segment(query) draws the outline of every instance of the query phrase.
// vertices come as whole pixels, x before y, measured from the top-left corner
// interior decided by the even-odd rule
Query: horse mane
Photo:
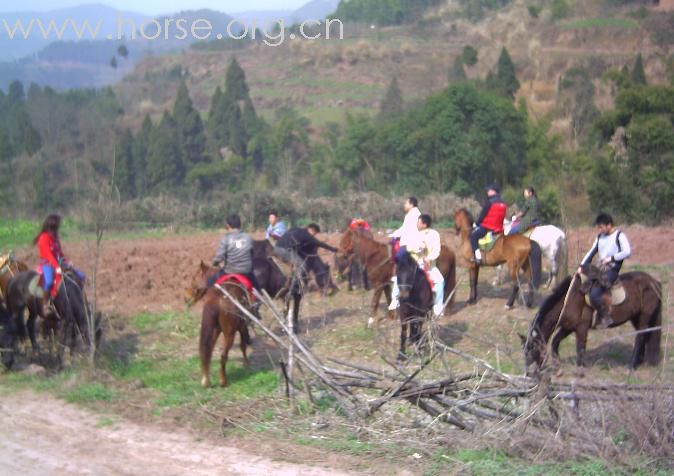
[[[545,317],[558,302],[565,297],[572,280],[572,276],[567,276],[564,280],[559,283],[553,291],[551,295],[544,300],[535,316],[532,326],[537,326],[542,327],[543,321]]]

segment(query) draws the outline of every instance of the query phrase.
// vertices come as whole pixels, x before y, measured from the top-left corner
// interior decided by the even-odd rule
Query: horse
[[[561,282],[568,273],[568,247],[565,232],[559,228],[553,225],[541,225],[534,227],[530,232],[523,234],[539,245],[548,264],[550,271],[546,284],[547,288],[553,283],[556,285]],[[495,280],[495,285],[503,282],[501,274],[503,268],[500,264],[497,268],[497,276]],[[507,236],[512,224],[509,220],[504,220],[504,230]]]
[[[4,300],[7,293],[7,287],[10,280],[20,272],[29,270],[29,267],[23,262],[16,259],[13,252],[7,253],[7,255],[0,257],[0,300]]]
[[[370,286],[365,265],[364,263],[353,254],[346,255],[334,254],[334,264],[339,278],[342,279],[348,278],[348,290],[352,291],[355,286],[366,290],[370,290]],[[353,232],[358,233],[365,237],[372,239],[374,238],[372,232],[364,228],[358,227],[354,229],[352,228]]]
[[[208,266],[202,261],[193,278],[190,286],[185,292],[186,301],[191,304],[200,300],[204,300],[199,342],[199,351],[202,375],[201,382],[202,386],[206,388],[210,387],[210,363],[214,347],[221,331],[224,337],[224,343],[220,361],[220,386],[224,387],[228,385],[226,373],[226,365],[229,352],[233,344],[236,333],[240,333],[240,346],[243,356],[245,368],[249,365],[246,350],[251,341],[247,326],[246,321],[237,307],[230,299],[226,299],[224,295],[217,287],[209,286],[208,281],[218,272],[218,268]],[[242,304],[248,302],[247,290],[237,283],[232,281],[227,281],[220,285],[225,290],[235,299]]]
[[[524,344],[525,364],[528,374],[530,367],[534,364],[540,368],[545,360],[547,343],[552,336],[552,357],[559,359],[559,346],[562,340],[570,334],[575,332],[576,342],[576,366],[583,366],[588,332],[592,325],[593,308],[587,304],[578,275],[566,277],[543,302],[529,327],[527,338],[520,336]],[[646,272],[638,272],[621,273],[620,280],[625,290],[626,296],[624,303],[612,306],[611,314],[616,327],[629,321],[637,331],[653,328],[658,328],[647,332],[639,332],[636,337],[629,367],[635,369],[644,362],[644,357],[649,365],[656,365],[660,358],[661,325],[662,321],[662,284]]]
[[[499,237],[491,250],[483,253],[483,266],[496,266],[506,262],[513,284],[512,292],[507,301],[506,308],[511,310],[520,288],[518,277],[520,268],[524,272],[533,288],[524,299],[527,307],[533,306],[533,291],[539,287],[541,280],[541,250],[538,244],[522,235],[504,235]],[[477,301],[477,281],[479,273],[479,265],[473,261],[473,252],[470,244],[469,237],[473,227],[474,221],[472,216],[468,210],[464,208],[456,211],[454,215],[456,234],[460,236],[463,255],[468,264],[470,279],[470,296],[467,303],[474,305]]]
[[[403,360],[405,356],[405,345],[409,326],[410,341],[416,345],[420,340],[423,321],[431,310],[433,303],[433,291],[425,273],[419,267],[417,263],[408,252],[404,252],[397,256],[396,265],[396,273],[399,290],[399,299],[400,305],[398,309],[401,325],[400,348],[397,360]]]
[[[369,280],[374,290],[371,305],[371,316],[368,322],[368,327],[372,324],[377,313],[382,292],[385,296],[388,306],[391,302],[391,281],[394,271],[394,265],[391,255],[391,251],[389,246],[355,232],[348,227],[341,236],[337,255],[341,258],[347,258],[352,255],[357,259],[364,263]],[[440,255],[437,261],[437,265],[445,280],[444,298],[446,302],[451,293],[450,305],[456,295],[452,293],[456,285],[456,261],[454,253],[446,246],[442,245]]]

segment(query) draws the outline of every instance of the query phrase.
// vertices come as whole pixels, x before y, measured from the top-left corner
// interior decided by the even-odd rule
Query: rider
[[[334,253],[338,251],[337,248],[331,246],[317,239],[316,236],[320,231],[319,225],[315,223],[311,223],[305,228],[291,228],[277,241],[274,250],[275,254],[285,261],[294,265],[299,272],[299,276],[305,276],[307,270],[306,265],[307,259],[318,256],[318,248],[324,248]]]
[[[436,261],[440,255],[441,247],[441,239],[439,234],[436,230],[431,229],[432,219],[430,215],[426,214],[421,214],[418,220],[417,227],[419,232],[416,236],[414,241],[410,243],[406,246],[407,250],[423,269],[427,271],[433,283],[433,291],[435,295],[433,311],[436,316],[440,316],[443,312],[444,286],[444,278],[436,265]]]
[[[271,209],[269,213],[269,217],[268,218],[269,224],[266,230],[265,239],[269,240],[273,244],[286,232],[287,228],[284,222],[279,219],[278,213],[275,209]]]
[[[419,232],[417,225],[421,213],[418,208],[418,201],[416,197],[410,195],[405,202],[403,207],[406,214],[402,226],[393,232],[390,236],[393,247],[393,254],[401,247],[406,246],[411,242],[418,241],[417,236]],[[397,284],[397,278],[395,273],[392,278],[392,299],[388,309],[392,311],[398,308],[399,304],[398,298],[399,294],[399,288]]]
[[[474,262],[481,264],[482,257],[479,249],[478,240],[486,236],[490,230],[495,234],[503,233],[503,222],[506,214],[507,206],[500,197],[498,185],[493,184],[486,187],[487,195],[487,199],[476,222],[477,226],[470,234],[470,241],[474,257]]]
[[[513,222],[510,230],[510,234],[513,234],[521,232],[523,233],[533,226],[536,226],[540,224],[539,215],[539,207],[538,198],[533,187],[525,187],[523,194],[524,194],[525,202],[522,208],[513,218]]]
[[[594,222],[600,231],[591,248],[582,261],[577,273],[581,273],[583,268],[591,263],[594,256],[598,253],[600,262],[605,268],[603,275],[605,287],[598,283],[590,290],[590,300],[593,306],[597,311],[599,322],[595,327],[602,329],[611,326],[614,322],[604,302],[603,297],[617,279],[624,260],[631,256],[631,246],[625,234],[615,227],[611,215],[604,213],[600,213]]]
[[[222,238],[212,262],[213,266],[218,266],[223,262],[223,266],[216,277],[212,278],[209,284],[213,284],[220,277],[226,274],[238,274],[243,275],[248,278],[255,289],[261,291],[259,284],[253,270],[253,241],[250,235],[241,231],[241,220],[239,214],[231,214],[226,219],[227,232]],[[260,303],[256,301],[252,308],[259,319],[258,311]]]

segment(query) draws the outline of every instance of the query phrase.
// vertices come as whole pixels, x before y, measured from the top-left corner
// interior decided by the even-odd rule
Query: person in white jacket
[[[393,232],[390,236],[390,238],[399,240],[400,247],[409,245],[409,243],[418,241],[418,237],[419,231],[417,226],[419,218],[421,214],[418,207],[418,201],[416,197],[410,195],[405,202],[403,207],[406,214],[402,226]],[[394,273],[392,280],[392,299],[388,309],[392,311],[397,309],[399,305],[398,296],[399,298],[399,289],[397,283],[397,279]]]
[[[418,220],[417,226],[419,231],[414,242],[411,242],[406,246],[407,250],[417,262],[421,268],[427,271],[433,284],[434,302],[433,311],[436,316],[442,315],[444,308],[444,279],[436,264],[441,252],[441,239],[439,234],[436,230],[431,229],[432,223],[432,219],[430,215],[426,214],[422,214]]]

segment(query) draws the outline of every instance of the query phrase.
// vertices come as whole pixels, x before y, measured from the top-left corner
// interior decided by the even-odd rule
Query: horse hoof
[[[373,327],[375,320],[374,322],[374,318],[370,317],[368,320],[367,324],[367,328],[370,329]]]
[[[478,302],[475,300],[468,300],[467,303],[469,305],[474,305]]]
[[[202,387],[207,388],[211,387],[210,386],[210,382],[207,378],[203,377],[202,376],[201,383]]]

